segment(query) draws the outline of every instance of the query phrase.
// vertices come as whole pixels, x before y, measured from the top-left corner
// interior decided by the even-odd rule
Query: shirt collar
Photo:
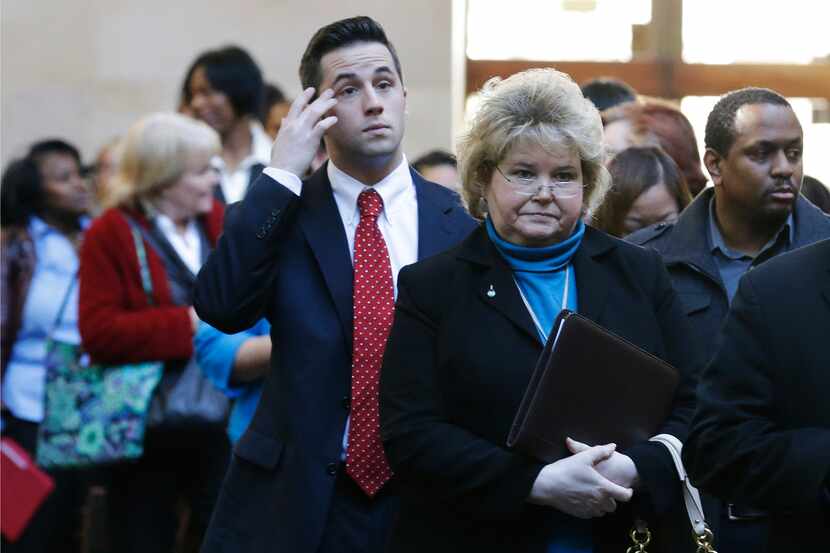
[[[178,232],[175,224],[170,217],[156,210],[152,218],[153,223],[166,235],[173,234],[178,234]],[[196,218],[191,218],[188,222],[186,232],[189,233],[195,229],[197,224]]]
[[[715,197],[713,194],[708,207],[709,219],[708,226],[711,244],[711,253],[719,252],[726,257],[734,260],[752,258],[746,254],[732,249],[727,246],[716,222],[715,209]],[[792,243],[794,226],[792,213],[790,213],[784,224],[766,244],[759,251],[759,255],[778,242],[781,237],[782,233],[785,233],[785,239],[790,247]]]
[[[400,207],[405,206],[405,200],[408,194],[414,194],[412,177],[407,159],[404,155],[399,166],[383,179],[371,187],[364,184],[347,174],[337,167],[329,160],[327,164],[327,173],[338,208],[345,222],[350,225],[354,223],[355,219],[359,214],[357,207],[357,198],[364,189],[371,188],[379,193],[383,201],[383,207],[382,216],[386,218],[387,223],[391,224],[395,213]]]
[[[51,233],[55,233],[59,232],[55,228],[48,224],[42,219],[35,215],[31,215],[29,221],[29,233],[33,240],[37,240]],[[79,218],[79,223],[82,231],[87,230],[91,223],[91,217],[84,215]]]
[[[237,170],[247,170],[252,166],[258,163],[266,165],[270,162],[270,158],[272,145],[272,140],[265,132],[261,124],[257,121],[251,121],[249,126],[252,140],[251,147],[251,152],[238,166]],[[221,172],[226,171],[226,164],[220,155],[215,155],[211,160],[212,166]]]

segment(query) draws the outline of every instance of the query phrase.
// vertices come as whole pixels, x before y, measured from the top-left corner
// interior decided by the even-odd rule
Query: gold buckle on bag
[[[646,548],[651,541],[652,536],[650,531],[647,526],[638,522],[631,530],[629,535],[633,544],[627,548],[626,553],[648,553]],[[714,538],[713,533],[706,525],[704,529],[704,534],[700,536],[693,532],[693,534],[697,548],[695,553],[717,553],[712,543]]]

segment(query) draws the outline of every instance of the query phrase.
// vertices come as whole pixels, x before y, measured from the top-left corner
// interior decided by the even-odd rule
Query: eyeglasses
[[[554,197],[561,198],[568,198],[576,196],[586,186],[575,179],[576,175],[567,179],[555,180],[546,183],[543,178],[530,172],[525,170],[521,170],[516,174],[509,177],[496,165],[496,169],[499,173],[512,188],[518,194],[532,197],[537,195],[541,192],[543,188],[547,188]]]

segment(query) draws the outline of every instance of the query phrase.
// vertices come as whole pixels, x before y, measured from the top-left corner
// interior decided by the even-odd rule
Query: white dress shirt
[[[342,171],[329,161],[327,165],[327,173],[331,184],[334,197],[347,239],[350,255],[353,261],[355,232],[360,218],[357,202],[358,195],[365,189],[372,188],[378,192],[383,201],[383,210],[378,219],[378,225],[387,247],[391,265],[395,297],[397,296],[397,277],[401,268],[417,261],[418,245],[418,214],[416,193],[406,157],[404,157],[400,165],[381,181],[370,187],[365,185]],[[264,172],[297,195],[301,192],[302,182],[298,176],[284,170],[267,167]]]
[[[386,177],[371,187],[379,193],[383,201],[383,209],[377,223],[386,244],[390,259],[395,297],[397,297],[397,277],[401,268],[417,261],[418,245],[418,220],[417,197],[406,157],[404,156],[401,164]],[[357,202],[358,195],[365,189],[370,188],[342,171],[329,160],[327,164],[327,172],[332,188],[335,201],[347,238],[350,256],[353,262],[355,233],[360,217]],[[299,177],[291,172],[267,166],[263,172],[299,196],[302,189],[302,182]],[[350,416],[347,420],[342,440],[341,462],[345,460],[347,451]]]
[[[158,213],[155,217],[155,221],[158,228],[172,246],[185,265],[190,269],[193,274],[197,274],[201,268],[202,262],[202,246],[199,234],[198,224],[194,218],[188,223],[184,233],[181,233],[176,227],[174,222],[164,214]]]
[[[221,156],[214,156],[211,161],[211,165],[220,173],[220,186],[227,204],[242,200],[247,190],[250,180],[250,171],[253,165],[258,164],[267,165],[270,161],[270,154],[273,141],[265,132],[259,122],[252,121],[250,125],[252,142],[250,155],[243,160],[233,171],[229,171]]]

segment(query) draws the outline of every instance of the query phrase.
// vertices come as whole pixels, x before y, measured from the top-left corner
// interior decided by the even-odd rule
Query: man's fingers
[[[297,118],[301,112],[302,113],[315,91],[314,87],[310,87],[302,91],[304,92],[295,98],[290,107],[285,117],[286,118]]]
[[[339,119],[335,116],[329,116],[324,119],[320,120],[315,126],[313,131],[317,136],[319,138],[330,128],[336,124]]]
[[[591,446],[581,442],[574,440],[568,436],[566,439],[566,445],[571,453],[576,454],[591,448]]]
[[[316,125],[316,122],[320,119],[337,104],[337,100],[333,98],[333,93],[329,88],[319,97],[306,108],[301,117],[307,117],[312,125]]]

